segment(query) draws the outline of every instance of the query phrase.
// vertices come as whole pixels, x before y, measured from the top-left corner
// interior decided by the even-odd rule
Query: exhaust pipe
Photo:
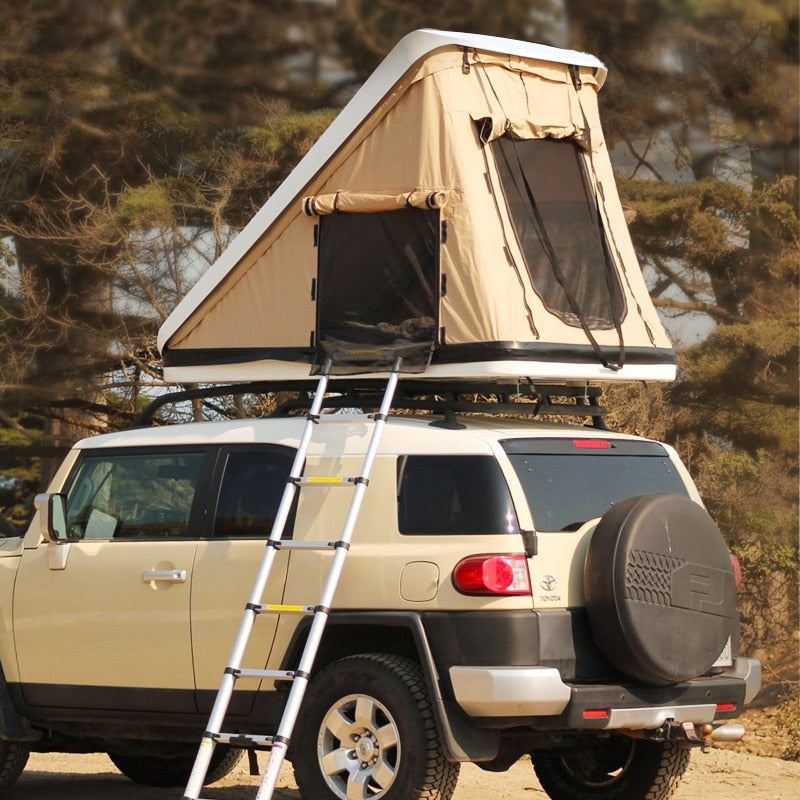
[[[681,725],[684,734],[689,742],[698,745],[702,745],[704,750],[712,743],[735,742],[740,741],[746,732],[743,725],[736,723],[709,723],[697,724],[686,722]]]
[[[743,725],[736,723],[725,723],[713,729],[710,734],[711,741],[716,742],[736,742],[742,739],[745,733],[745,729]]]

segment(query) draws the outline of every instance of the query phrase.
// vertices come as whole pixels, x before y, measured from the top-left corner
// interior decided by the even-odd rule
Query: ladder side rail
[[[267,543],[266,548],[254,580],[248,601],[224,672],[217,693],[186,787],[185,798],[198,798],[207,774],[216,744],[210,733],[221,731],[237,678],[235,670],[240,667],[258,612],[256,608],[260,604],[278,549],[275,545],[281,540],[297,487],[296,479],[300,477],[316,419],[320,413],[327,388],[330,361],[326,361],[306,421],[290,472]]]
[[[297,671],[297,676],[292,684],[267,763],[255,800],[271,800],[296,722],[327,621],[330,606],[341,576],[353,531],[368,484],[368,480],[397,385],[401,360],[398,358],[393,367],[379,411],[375,416],[375,425],[364,459],[360,478],[355,487],[347,513],[340,538],[341,545],[335,549],[331,565],[320,598],[320,604],[313,618]]]

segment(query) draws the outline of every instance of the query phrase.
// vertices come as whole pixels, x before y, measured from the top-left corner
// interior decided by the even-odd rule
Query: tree
[[[214,259],[330,121],[334,111],[402,35],[419,26],[458,29],[541,41],[592,51],[609,64],[611,74],[602,95],[604,126],[627,202],[635,213],[631,231],[657,303],[668,318],[707,320],[710,336],[681,352],[681,376],[676,388],[618,402],[621,423],[645,433],[655,415],[684,454],[730,541],[744,554],[758,540],[796,549],[797,407],[797,8],[787,0],[610,0],[605,4],[559,0],[419,4],[400,0],[278,0],[188,0],[166,6],[153,0],[107,0],[89,7],[74,0],[39,1],[0,10],[0,157],[5,171],[0,193],[3,279],[0,283],[0,438],[37,445],[39,456],[79,435],[73,428],[41,439],[42,410],[101,428],[113,423],[112,414],[137,408],[140,376],[160,377],[153,339],[159,323],[183,294],[189,275]],[[664,395],[668,414],[650,413]]]
[[[5,175],[0,191],[0,228],[3,232],[4,279],[2,285],[0,410],[6,423],[44,453],[69,444],[82,433],[108,424],[119,403],[107,401],[108,375],[158,370],[152,344],[157,327],[186,289],[186,257],[210,262],[225,245],[231,226],[242,226],[290,167],[283,159],[304,140],[301,131],[321,132],[319,116],[289,125],[283,117],[289,102],[299,109],[314,108],[326,89],[313,66],[326,51],[333,11],[317,3],[194,0],[176,5],[122,0],[92,4],[60,0],[0,9],[0,153]],[[269,126],[275,120],[279,145],[246,134],[249,125]],[[82,431],[53,422],[69,408]],[[33,409],[44,413],[48,437],[43,444]]]
[[[578,0],[568,0],[573,44],[589,46],[611,65],[610,80],[603,93],[606,134],[616,145],[617,165],[630,179],[622,182],[621,193],[635,215],[630,228],[656,302],[667,318],[689,321],[706,320],[709,333],[693,345],[681,347],[679,381],[669,392],[667,437],[675,442],[698,482],[706,503],[744,564],[747,581],[743,589],[745,639],[751,646],[774,647],[797,622],[798,338],[798,88],[797,57],[798,12],[795,4],[784,2],[738,3],[733,0],[697,0],[681,5],[659,0],[642,3],[617,0],[600,8]]]

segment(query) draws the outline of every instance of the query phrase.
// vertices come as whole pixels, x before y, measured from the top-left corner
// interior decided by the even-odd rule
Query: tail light
[[[735,585],[737,589],[741,586],[742,580],[742,571],[740,562],[738,558],[735,554],[731,553],[730,558],[735,581]]]
[[[521,554],[509,554],[507,555],[489,555],[468,557],[457,564],[453,572],[453,583],[460,592],[467,594],[508,596],[530,594],[530,582],[526,557]]]
[[[606,450],[611,447],[611,443],[609,440],[590,438],[585,439],[573,439],[573,446],[577,449],[600,450]]]

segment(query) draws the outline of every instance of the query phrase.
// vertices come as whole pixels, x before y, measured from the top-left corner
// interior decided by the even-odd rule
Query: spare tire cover
[[[705,673],[719,656],[737,620],[735,582],[728,549],[720,532],[706,511],[688,498],[673,494],[653,494],[629,498],[616,504],[602,517],[589,543],[585,564],[584,581],[587,611],[594,638],[609,661],[624,674],[650,684],[667,686]]]

